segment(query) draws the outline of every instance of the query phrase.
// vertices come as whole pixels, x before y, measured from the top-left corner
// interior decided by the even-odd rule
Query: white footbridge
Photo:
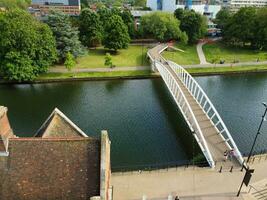
[[[214,168],[218,163],[230,166],[241,166],[243,162],[243,158],[231,135],[214,106],[206,94],[194,78],[181,66],[171,61],[167,61],[161,56],[161,52],[168,48],[168,44],[160,44],[149,50],[147,54],[150,59],[152,70],[160,74],[181,112],[191,131],[211,168]],[[231,158],[225,160],[224,151],[228,151],[232,150]]]

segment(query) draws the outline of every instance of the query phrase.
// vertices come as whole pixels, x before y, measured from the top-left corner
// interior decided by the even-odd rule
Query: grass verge
[[[185,52],[177,51],[178,50],[172,51],[164,51],[162,54],[165,59],[173,61],[179,64],[184,65],[199,64],[200,62],[197,54],[196,45],[188,45],[176,44],[174,47],[178,48],[184,51]]]
[[[252,72],[267,71],[267,65],[258,65],[254,66],[244,66],[226,67],[219,67],[201,68],[187,68],[187,71],[191,74],[218,74],[235,73],[239,73]]]
[[[40,80],[44,80],[63,79],[71,79],[78,78],[76,79],[83,78],[113,78],[119,77],[117,78],[124,77],[137,77],[148,76],[152,75],[151,71],[149,70],[139,70],[137,71],[123,71],[105,72],[90,72],[74,73],[68,72],[70,73],[48,73],[40,75],[37,79],[37,81]]]
[[[230,47],[225,45],[221,42],[216,42],[218,43],[206,44],[203,47],[203,49],[204,53],[208,62],[212,62],[215,58],[215,56],[219,60],[225,60],[226,63],[230,63],[234,62],[234,60],[241,62],[253,62],[257,61],[258,58],[260,60],[258,61],[263,61],[267,60],[267,51],[259,51],[253,50],[246,48]]]

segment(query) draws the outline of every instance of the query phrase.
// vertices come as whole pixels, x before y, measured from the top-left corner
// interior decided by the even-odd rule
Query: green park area
[[[130,45],[127,49],[123,49],[119,50],[116,54],[102,47],[100,47],[93,49],[89,49],[88,54],[77,59],[75,68],[106,68],[108,67],[104,65],[105,61],[105,57],[106,53],[110,53],[112,58],[112,63],[117,67],[127,67],[144,66],[148,66],[149,64],[148,60],[146,59],[146,55],[148,48],[145,46],[136,46]]]
[[[163,54],[162,54],[165,59],[173,61],[177,63],[177,64],[186,65],[199,64],[199,59],[197,54],[196,45],[191,45],[175,44],[175,48],[182,50],[183,51],[175,50],[171,50],[163,52]]]
[[[216,43],[208,44],[203,45],[203,50],[206,57],[207,61],[212,63],[215,60],[219,60],[215,62],[222,60],[226,61],[224,62],[226,63],[241,62],[254,62],[258,60],[261,61],[266,61],[267,59],[267,51],[262,51],[250,49],[243,47],[244,48],[239,47],[227,46],[224,44],[220,42]]]

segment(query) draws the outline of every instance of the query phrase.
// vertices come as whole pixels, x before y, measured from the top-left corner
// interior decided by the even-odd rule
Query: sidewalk
[[[125,67],[105,68],[75,68],[72,70],[70,72],[76,73],[79,72],[106,72],[123,71],[136,71],[149,70],[152,68],[149,66],[137,66],[133,67]],[[59,66],[61,67],[51,67],[48,72],[49,73],[67,73],[69,72],[64,66]]]
[[[244,173],[239,170],[235,170],[234,172],[224,172],[220,173],[216,170],[208,169],[179,169],[172,169],[168,171],[164,170],[137,173],[112,173],[112,184],[114,187],[114,199],[119,200],[133,200],[142,199],[142,195],[146,195],[148,200],[163,200],[163,199],[167,200],[168,195],[173,195],[171,196],[179,195],[181,200],[192,200],[190,199],[199,200],[217,200],[244,199],[242,198],[237,198],[236,195],[244,175]],[[267,170],[267,161],[263,161],[250,166],[254,168],[255,172],[252,177],[251,183],[261,180],[267,177],[266,168]],[[246,192],[249,188],[243,187],[243,192]]]

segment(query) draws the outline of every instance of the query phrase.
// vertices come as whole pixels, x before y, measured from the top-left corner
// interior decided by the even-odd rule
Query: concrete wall
[[[101,200],[108,200],[112,198],[109,196],[110,182],[111,172],[110,153],[110,149],[111,143],[109,139],[107,131],[102,131],[101,136],[101,153],[100,160],[101,158],[100,169],[100,192]]]

